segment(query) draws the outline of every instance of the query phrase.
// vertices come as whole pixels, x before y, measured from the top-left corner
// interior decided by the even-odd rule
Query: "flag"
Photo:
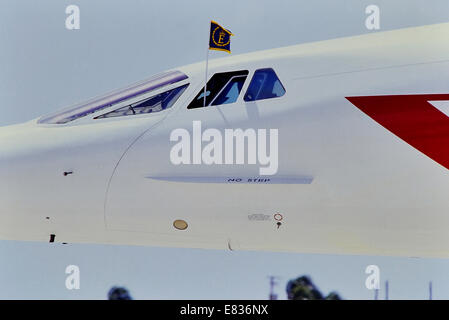
[[[231,53],[230,46],[231,36],[233,36],[233,34],[228,30],[222,27],[217,23],[213,21],[211,21],[210,31],[209,48],[211,50],[216,50],[225,51],[229,53]]]

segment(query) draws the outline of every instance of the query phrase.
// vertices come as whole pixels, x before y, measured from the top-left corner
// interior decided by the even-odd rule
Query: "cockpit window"
[[[244,101],[252,101],[280,97],[285,94],[285,89],[276,74],[273,69],[269,68],[264,69],[260,69],[256,70],[253,76],[246,93],[244,97]]]
[[[174,83],[179,82],[188,78],[185,74],[179,71],[172,71],[160,74],[148,79],[132,85],[126,88],[117,90],[103,96],[95,98],[83,103],[78,104],[67,109],[41,118],[37,123],[54,124],[63,124],[96,112],[131,98],[138,96]]]
[[[245,81],[246,77],[247,76],[234,76],[234,77],[230,79],[228,83],[222,90],[218,95],[212,102],[211,105],[216,105],[227,104],[236,102]]]
[[[93,119],[109,118],[113,117],[135,115],[142,114],[155,113],[169,108],[176,102],[179,97],[184,91],[187,88],[188,84],[174,89],[172,89],[149,98],[121,108],[99,116]]]
[[[241,71],[227,72],[214,74],[208,82],[206,88],[206,99],[205,106],[227,104],[236,102],[248,74],[248,70],[243,70]],[[187,108],[190,109],[204,107],[204,87],[203,87]]]

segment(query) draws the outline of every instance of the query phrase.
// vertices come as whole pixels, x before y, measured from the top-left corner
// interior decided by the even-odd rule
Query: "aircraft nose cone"
[[[43,179],[41,167],[40,154],[37,150],[38,141],[42,140],[36,125],[30,122],[30,123],[0,127],[0,239],[18,240],[29,239],[33,239],[32,234],[38,231],[42,215],[46,215],[44,208],[38,206],[38,200],[41,196]]]
[[[13,126],[0,127],[0,235],[1,239],[13,239],[17,231],[18,221],[24,218],[19,211],[22,202],[23,204],[27,196],[19,187],[19,182],[23,179],[16,172],[20,172],[21,166],[20,146],[23,133],[21,133],[23,125],[11,125]]]
[[[33,140],[35,137],[35,133],[32,128],[34,128],[27,123],[24,124],[14,125],[4,127],[0,127],[0,177],[3,182],[0,181],[4,186],[5,179],[13,178],[19,168],[31,159],[29,156],[33,151]]]
[[[16,187],[19,182],[26,183],[20,173],[26,171],[26,167],[30,168],[27,162],[27,152],[29,152],[28,144],[32,141],[33,137],[32,133],[27,130],[29,126],[25,124],[21,124],[19,125],[15,125],[3,127],[0,127],[0,207],[0,211],[11,211],[11,207],[15,201],[19,200],[17,197],[17,193],[25,197]]]

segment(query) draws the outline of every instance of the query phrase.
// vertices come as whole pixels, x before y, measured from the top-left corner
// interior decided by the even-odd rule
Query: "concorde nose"
[[[22,125],[13,125],[9,126],[0,127],[0,173],[1,183],[4,184],[4,180],[10,175],[15,163],[20,162],[20,156],[23,143],[25,136],[23,131],[26,130],[26,127]],[[28,135],[28,139],[32,139],[32,137]]]
[[[53,204],[52,196],[56,188],[50,188],[51,182],[48,178],[48,168],[54,166],[54,156],[51,152],[52,145],[56,139],[53,131],[49,135],[48,128],[36,125],[35,121],[22,124],[0,127],[0,239],[13,240],[46,240],[51,232],[49,221],[46,217],[50,216],[50,208]]]
[[[22,163],[27,160],[33,151],[34,147],[33,147],[36,136],[36,127],[28,123],[0,127],[0,171],[3,175],[9,172]]]
[[[37,129],[35,125],[31,123],[22,124],[0,127],[0,214],[13,212],[16,207],[24,203],[34,194],[38,193],[39,190],[30,190],[31,187],[29,182],[40,174],[39,165],[35,155],[36,151],[34,142],[38,139]]]

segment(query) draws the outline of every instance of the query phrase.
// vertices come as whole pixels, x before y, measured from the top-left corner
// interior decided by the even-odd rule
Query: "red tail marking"
[[[430,104],[429,101],[449,100],[449,94],[428,94],[426,95],[408,95],[374,96],[346,97],[350,102],[374,120],[400,138],[449,170],[449,117]]]

